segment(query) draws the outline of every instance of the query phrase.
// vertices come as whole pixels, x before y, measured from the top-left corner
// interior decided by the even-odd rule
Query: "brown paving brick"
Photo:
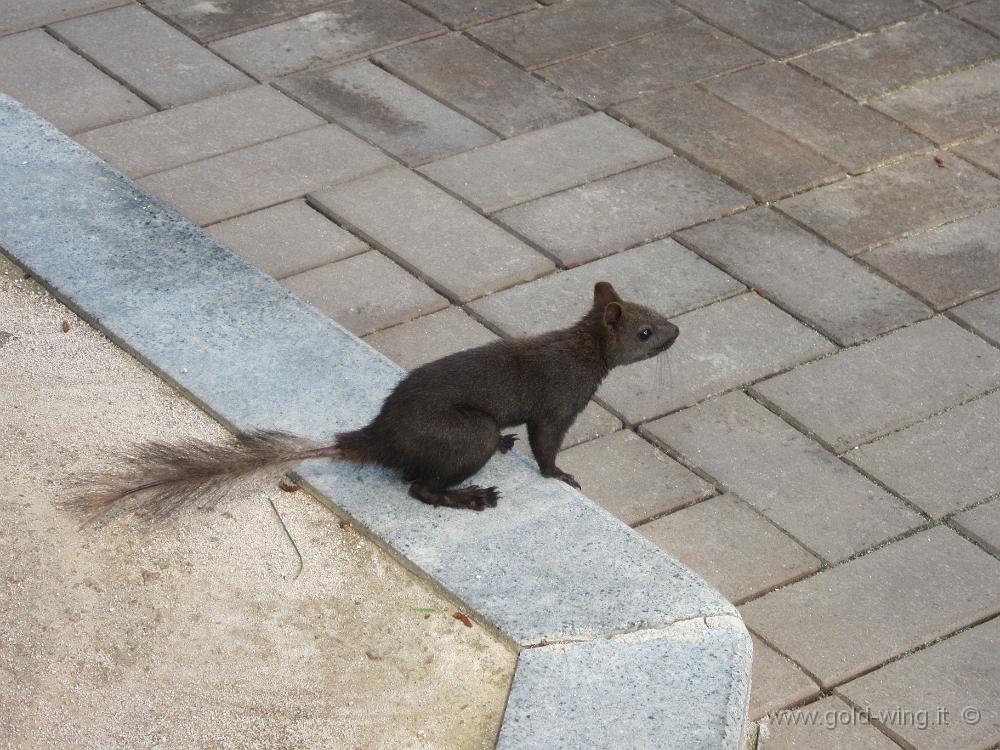
[[[876,28],[908,19],[934,10],[933,6],[921,0],[803,0],[806,4],[823,13],[858,31],[868,31]]]
[[[860,105],[819,82],[787,65],[773,63],[741,71],[709,82],[705,85],[710,91],[792,138],[809,146],[819,153],[850,171],[858,171],[929,145],[926,141],[886,117]]]
[[[408,322],[376,332],[366,337],[367,343],[403,367],[408,370],[453,353],[485,344],[497,340],[497,336],[456,307],[450,307],[439,312],[417,318]]]
[[[952,523],[966,535],[978,542],[996,556],[1000,557],[1000,498],[961,513],[953,517]]]
[[[160,108],[170,107],[206,98],[253,85],[254,81],[140,5],[129,5],[57,23],[52,28],[57,35],[113,75],[126,83]]]
[[[0,0],[0,35],[29,29],[68,18],[126,4],[132,0],[32,0],[28,2],[21,0]]]
[[[996,292],[956,307],[951,311],[954,316],[977,331],[979,335],[1000,347],[1000,292]]]
[[[616,105],[615,110],[642,129],[671,146],[679,152],[714,171],[763,200],[769,200],[828,181],[843,172],[836,164],[740,109],[697,87],[685,87]]]
[[[139,181],[141,186],[173,206],[193,222],[205,225],[304,195],[310,191],[370,172],[392,163],[388,157],[336,125],[328,125],[290,135],[149,176]]]
[[[650,0],[574,0],[479,26],[469,30],[470,34],[524,67],[532,68],[619,42],[680,23],[691,17],[672,4]]]
[[[290,20],[231,36],[211,44],[212,49],[254,75],[265,78],[274,78],[325,63],[341,62],[385,49],[398,44],[427,37],[445,30],[438,23],[399,0],[349,0],[326,9]]]
[[[757,750],[898,750],[898,745],[864,719],[856,709],[837,697],[830,696],[808,704],[794,711],[784,711],[761,726]]]
[[[1000,133],[994,132],[953,147],[952,150],[967,160],[990,172],[995,176],[1000,176]]]
[[[1000,60],[989,63],[936,80],[920,87],[904,90],[873,103],[874,107],[890,115],[939,143],[943,143],[974,134],[990,126],[1000,124]]]
[[[1000,35],[1000,0],[979,0],[954,8],[953,13],[967,21],[996,35]]]
[[[356,335],[362,336],[447,307],[445,299],[378,252],[372,251],[286,278],[281,283],[293,293],[326,314]]]
[[[1000,562],[945,527],[934,527],[748,603],[740,609],[745,622],[751,628],[822,680],[824,686],[836,685],[891,658],[1000,611]]]
[[[622,426],[622,422],[592,400],[578,416],[567,432],[561,445],[561,449],[567,449],[579,444],[619,430]],[[521,426],[510,431],[518,437],[517,447],[527,456],[532,456],[526,428]]]
[[[190,34],[203,42],[274,22],[289,17],[306,14],[319,7],[334,4],[329,0],[268,0],[264,2],[192,2],[188,0],[145,0],[145,4],[153,10],[168,18]]]
[[[136,178],[252,145],[267,140],[325,124],[324,120],[268,86],[256,86],[172,109],[86,132],[76,137],[79,142],[132,178]]]
[[[939,167],[930,156],[918,156],[865,174],[780,201],[776,207],[852,255],[905,234],[930,228],[989,207],[1000,200],[1000,181],[957,158],[945,156],[946,168]]]
[[[819,693],[819,686],[793,662],[780,654],[762,641],[755,635],[751,634],[753,649],[751,688],[748,715],[751,720],[757,720],[769,713],[811,698]]]
[[[506,16],[516,12],[538,8],[538,4],[532,0],[477,0],[473,3],[466,0],[411,0],[412,4],[430,14],[443,23],[453,28],[458,28]]]
[[[765,59],[763,54],[735,38],[698,20],[692,21],[640,39],[540,69],[540,74],[594,106],[601,108],[653,92],[711,76]]]
[[[1000,618],[996,618],[897,661],[838,689],[854,703],[867,708],[887,726],[888,730],[919,750],[947,750],[996,747],[1000,739],[1000,702],[997,695],[1000,682]],[[966,713],[971,708],[976,714]]]
[[[0,90],[20,101],[64,131],[70,134],[150,113],[154,110],[134,94],[41,30],[33,30],[0,38]]]
[[[898,26],[836,46],[814,52],[795,60],[795,64],[857,99],[865,99],[883,94],[901,87],[988,59],[1000,53],[1000,40],[950,16],[936,15]]]
[[[737,602],[813,572],[820,568],[820,561],[775,526],[733,495],[728,494],[705,500],[638,527],[638,532],[702,576],[730,600]]]
[[[395,48],[380,54],[375,59],[382,66],[457,110],[507,137],[523,132],[542,128],[590,113],[590,109],[567,94],[531,75],[463,35],[450,34]]]
[[[282,278],[306,271],[365,251],[369,248],[364,242],[342,229],[300,200],[296,200],[212,225],[208,231],[266,273],[276,278]]]
[[[679,0],[679,4],[686,7],[718,26],[748,41],[775,56],[782,57],[851,36],[851,31],[838,23],[810,10],[806,5],[789,0]]]
[[[621,430],[560,452],[558,459],[559,467],[574,476],[581,485],[586,495],[625,523],[632,525],[711,495],[715,492],[714,487],[660,451],[631,431]]]

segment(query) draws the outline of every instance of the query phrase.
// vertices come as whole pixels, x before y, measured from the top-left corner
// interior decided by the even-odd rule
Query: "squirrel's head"
[[[597,282],[594,288],[594,313],[602,327],[605,353],[610,367],[637,362],[657,355],[667,350],[679,336],[679,329],[665,317],[646,307],[624,301],[609,282]]]

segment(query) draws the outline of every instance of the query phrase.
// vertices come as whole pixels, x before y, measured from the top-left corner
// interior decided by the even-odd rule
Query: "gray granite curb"
[[[386,471],[314,461],[302,466],[300,476],[321,498],[350,518],[405,564],[430,579],[519,650],[518,666],[499,740],[501,748],[738,748],[742,740],[749,688],[750,640],[735,608],[697,576],[564,483],[542,479],[531,461],[513,452],[490,462],[477,481],[500,486],[504,498],[496,510],[474,513],[427,507],[407,498],[405,485]],[[311,307],[15,101],[0,94],[0,247],[75,310],[233,429],[278,428],[321,438],[366,423],[402,372],[397,366]]]

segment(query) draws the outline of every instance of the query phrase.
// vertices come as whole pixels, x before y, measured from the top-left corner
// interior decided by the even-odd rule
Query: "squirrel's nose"
[[[671,323],[667,323],[668,327],[666,335],[669,343],[673,343],[679,335],[679,330],[677,326]]]

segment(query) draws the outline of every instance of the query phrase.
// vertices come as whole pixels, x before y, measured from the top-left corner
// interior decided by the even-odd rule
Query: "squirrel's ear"
[[[594,305],[600,307],[605,307],[608,303],[613,302],[622,303],[621,299],[611,284],[604,281],[596,283],[594,289]]]
[[[603,319],[606,325],[613,328],[617,326],[624,312],[622,306],[618,302],[610,301],[604,307]]]

